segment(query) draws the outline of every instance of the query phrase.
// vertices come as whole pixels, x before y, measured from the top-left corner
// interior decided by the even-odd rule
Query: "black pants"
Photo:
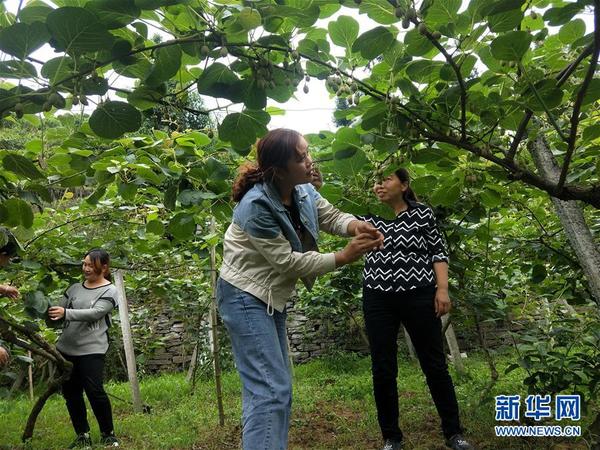
[[[108,434],[113,432],[113,426],[112,413],[110,401],[103,387],[104,354],[94,354],[77,356],[62,355],[73,364],[73,370],[70,378],[62,385],[62,391],[72,423],[77,434],[90,431],[83,394],[85,391],[102,433]]]
[[[441,320],[435,316],[434,304],[435,286],[427,286],[404,292],[388,293],[363,287],[363,307],[365,322],[371,350],[373,384],[379,424],[384,438],[402,440],[402,433],[399,427],[399,416],[397,382],[398,369],[397,364],[397,342],[400,324],[404,325],[413,343],[422,369],[424,373],[434,402],[441,420],[443,433],[446,438],[461,432],[458,408],[454,387],[448,371],[444,353],[441,329]]]

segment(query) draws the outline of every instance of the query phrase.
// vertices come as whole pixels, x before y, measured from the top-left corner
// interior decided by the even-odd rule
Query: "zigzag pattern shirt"
[[[433,262],[449,262],[448,255],[443,237],[439,230],[432,210],[427,206],[417,202],[409,201],[408,209],[398,214],[395,219],[389,220],[373,215],[356,216],[359,220],[363,220],[375,226],[384,236],[384,249],[366,253],[363,275],[363,285],[371,289],[386,291],[406,291],[419,287],[435,285],[435,274],[433,268]]]

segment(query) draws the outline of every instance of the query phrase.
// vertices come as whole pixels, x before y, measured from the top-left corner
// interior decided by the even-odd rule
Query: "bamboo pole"
[[[28,366],[28,370],[29,390],[30,400],[32,401],[34,400],[33,383],[33,377],[32,362],[29,362]],[[31,351],[28,351],[28,356],[31,360],[32,356],[32,355]]]
[[[213,358],[213,362],[215,382],[219,420],[219,425],[224,426],[224,413],[221,382],[221,367],[219,353],[219,348],[217,324],[216,286],[217,279],[216,264],[216,245],[212,245],[210,249],[211,279],[211,297],[210,320],[210,336]],[[210,233],[214,235],[216,228],[215,219],[213,215],[210,225]]]
[[[115,279],[115,285],[120,293],[119,312],[121,326],[129,381],[131,386],[134,412],[139,413],[143,413],[143,408],[139,386],[137,375],[136,364],[132,335],[129,321],[128,304],[124,284],[122,271],[118,270],[114,273]]]

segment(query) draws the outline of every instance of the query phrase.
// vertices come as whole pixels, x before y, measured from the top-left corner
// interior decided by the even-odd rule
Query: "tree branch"
[[[527,110],[520,124],[513,140],[507,154],[507,159],[513,160],[516,154],[518,147],[524,136],[530,120],[533,115],[533,111]],[[562,86],[573,72],[574,72],[580,63],[588,56],[592,54],[594,46],[590,45],[579,55],[577,59],[570,64],[557,75],[557,87]]]
[[[93,214],[79,217],[60,224],[52,227],[44,231],[33,238],[27,242],[24,246],[26,250],[30,245],[41,237],[47,234],[56,229],[74,222],[90,218],[98,217],[108,215],[108,213],[96,213],[98,214]]]
[[[570,134],[568,140],[568,147],[559,179],[556,189],[561,190],[564,185],[571,160],[575,150],[575,145],[577,138],[577,130],[580,118],[580,112],[583,101],[588,88],[594,76],[600,51],[600,0],[594,0],[594,25],[594,51],[585,77],[580,89],[579,89],[572,113]]]
[[[498,157],[486,148],[480,148],[471,143],[463,141],[454,137],[431,132],[423,131],[424,135],[434,140],[441,142],[445,142],[468,151],[500,166],[507,170],[514,180],[521,180],[530,185],[538,188],[548,193],[552,196],[564,200],[579,200],[587,202],[597,208],[600,208],[600,184],[595,184],[588,187],[577,185],[569,185],[558,191],[555,184],[543,178],[520,166],[513,160]]]
[[[435,39],[430,31],[427,28],[423,33],[434,46],[440,51],[454,71],[455,72],[460,89],[461,105],[461,140],[466,141],[467,136],[466,133],[466,113],[467,91],[466,86],[459,67],[452,57],[440,43],[437,39]],[[417,26],[419,25],[418,19],[412,19],[413,23]]]

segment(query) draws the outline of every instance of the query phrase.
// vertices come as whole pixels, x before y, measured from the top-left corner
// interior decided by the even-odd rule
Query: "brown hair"
[[[266,135],[257,142],[257,163],[246,163],[239,168],[237,177],[234,183],[232,191],[232,197],[235,202],[239,202],[243,197],[255,184],[266,181],[271,182],[275,176],[274,168],[286,168],[289,161],[298,154],[298,148],[302,135],[297,131],[283,128],[279,128],[268,132]]]
[[[84,259],[89,256],[94,268],[94,271],[97,275],[102,273],[105,279],[112,282],[112,277],[110,273],[110,257],[108,253],[104,249],[100,248],[94,248],[89,251],[85,254]],[[107,266],[106,272],[103,273],[103,265]]]
[[[410,186],[410,175],[408,171],[404,168],[399,168],[393,172],[401,182],[405,183],[409,183],[409,185],[406,191],[404,191],[403,196],[404,200],[407,201],[409,200],[417,202],[418,198]]]

